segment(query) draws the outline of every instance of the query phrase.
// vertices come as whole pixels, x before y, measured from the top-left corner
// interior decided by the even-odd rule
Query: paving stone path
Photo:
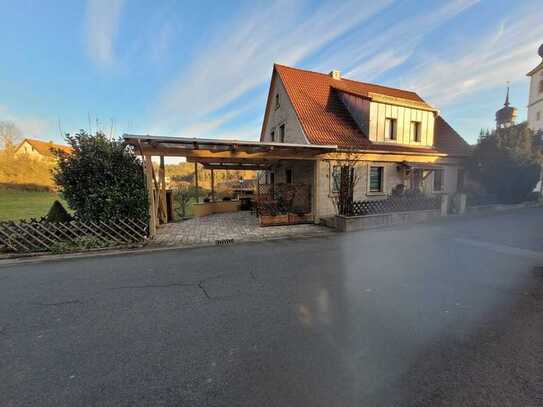
[[[265,240],[282,237],[300,237],[320,235],[331,233],[332,229],[326,227],[310,224],[263,227],[259,226],[257,217],[246,211],[218,214],[195,218],[176,223],[172,223],[160,226],[157,231],[157,235],[154,240],[153,245],[164,246],[195,245],[214,243],[221,240],[233,239],[235,241],[252,241]]]

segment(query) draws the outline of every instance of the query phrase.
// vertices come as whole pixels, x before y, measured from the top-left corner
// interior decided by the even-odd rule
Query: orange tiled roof
[[[30,144],[37,152],[45,156],[53,157],[54,155],[53,150],[60,150],[65,153],[69,154],[74,150],[70,146],[48,142],[43,141],[41,140],[25,138],[21,143],[18,148],[26,142]]]
[[[436,122],[435,147],[413,147],[372,143],[360,129],[333,89],[336,89],[364,97],[373,93],[415,102],[430,109],[434,109],[414,92],[397,89],[374,84],[359,82],[343,78],[339,81],[326,74],[299,69],[275,64],[273,72],[278,74],[284,85],[304,131],[311,144],[330,145],[337,145],[341,147],[376,150],[424,152],[437,152],[463,155],[467,149],[467,144],[440,116]]]

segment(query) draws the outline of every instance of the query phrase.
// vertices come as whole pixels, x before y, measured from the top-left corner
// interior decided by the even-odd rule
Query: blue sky
[[[72,132],[80,128],[101,129],[119,135],[125,132],[162,135],[258,139],[273,62],[326,72],[338,68],[348,78],[414,90],[440,110],[445,118],[470,142],[475,142],[480,128],[492,128],[494,112],[503,104],[506,82],[511,81],[511,100],[525,120],[528,95],[527,72],[540,62],[536,49],[543,41],[541,0],[510,1],[500,0],[326,1],[169,1],[87,0],[24,1],[0,0],[3,18],[0,27],[0,120],[14,120],[27,136],[61,141],[60,132]]]

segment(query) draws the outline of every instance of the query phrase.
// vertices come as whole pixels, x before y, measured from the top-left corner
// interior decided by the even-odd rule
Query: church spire
[[[510,105],[509,96],[510,90],[510,86],[508,81],[507,83],[507,89],[505,101],[504,105],[501,109],[496,112],[496,117],[497,129],[502,128],[509,127],[515,124],[517,116],[517,109]]]

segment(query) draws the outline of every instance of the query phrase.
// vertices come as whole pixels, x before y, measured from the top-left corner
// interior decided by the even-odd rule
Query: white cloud
[[[96,65],[100,67],[111,67],[114,63],[114,39],[118,31],[119,23],[123,0],[88,0],[87,5],[85,19],[85,36],[88,54]]]
[[[165,128],[171,131],[195,122],[204,121],[208,114],[222,110],[228,110],[230,104],[246,93],[264,84],[269,80],[273,63],[295,64],[348,31],[387,5],[389,0],[362,5],[356,1],[324,4],[313,10],[307,16],[307,9],[290,1],[273,2],[264,7],[258,4],[243,12],[233,21],[227,21],[212,34],[211,41],[201,47],[201,51],[189,65],[185,67],[175,80],[167,85],[159,97],[155,114],[156,127]]]
[[[543,27],[540,13],[536,10],[526,9],[521,13],[501,22],[498,27],[479,40],[472,38],[465,38],[459,45],[457,50],[448,49],[438,55],[428,57],[410,71],[403,77],[402,85],[415,90],[437,106],[445,106],[460,102],[464,98],[483,90],[505,85],[507,81],[515,82],[527,80],[525,74],[538,63],[538,57],[536,51],[543,37]]]

